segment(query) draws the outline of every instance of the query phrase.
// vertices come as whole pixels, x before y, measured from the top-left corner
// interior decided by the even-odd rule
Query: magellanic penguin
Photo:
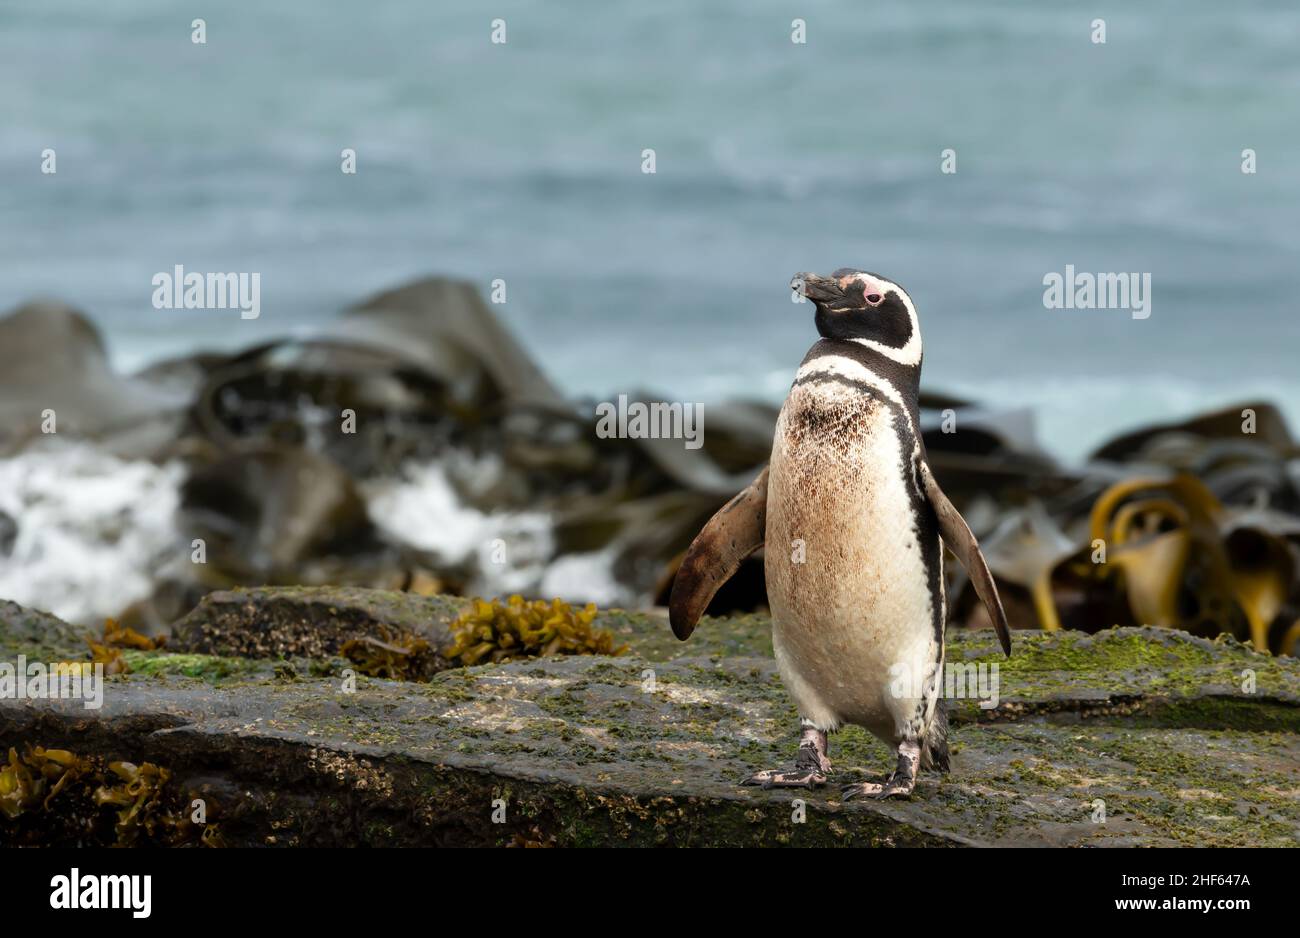
[[[670,621],[678,639],[687,639],[714,594],[748,555],[766,542],[765,569],[776,659],[784,684],[800,711],[801,737],[794,767],[756,772],[742,783],[796,788],[822,786],[831,772],[826,735],[845,724],[859,725],[897,750],[897,769],[884,782],[864,782],[844,788],[844,797],[911,795],[919,768],[948,770],[947,719],[942,698],[946,607],[941,538],[966,567],[1007,655],[1011,646],[1005,614],[983,556],[967,524],[936,483],[919,430],[919,383],[923,345],[914,304],[901,286],[876,274],[842,268],[829,277],[799,273],[790,287],[813,302],[819,339],[806,354],[778,418],[769,467],[710,520],[691,546],[676,576],[670,600]]]

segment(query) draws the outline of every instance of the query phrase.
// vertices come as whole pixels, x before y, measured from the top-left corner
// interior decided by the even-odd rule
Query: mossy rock
[[[53,660],[66,657],[82,657],[87,648],[85,640],[90,634],[87,630],[70,624],[48,613],[22,606],[9,600],[0,600],[0,649],[5,657],[0,660],[11,659],[22,653],[30,660]]]
[[[949,642],[952,661],[999,665],[998,706],[985,708],[969,698],[955,701],[953,772],[922,778],[911,801],[841,803],[838,785],[888,771],[892,757],[883,745],[853,727],[833,736],[834,786],[814,792],[760,791],[736,784],[748,771],[789,761],[797,738],[796,714],[774,668],[762,615],[706,621],[691,642],[678,644],[658,615],[613,612],[597,621],[634,649],[627,657],[572,656],[448,670],[421,684],[348,676],[329,654],[287,662],[195,653],[138,653],[133,674],[109,681],[102,711],[87,711],[76,701],[0,701],[0,747],[32,744],[168,767],[177,784],[206,791],[212,819],[228,844],[726,845],[1298,845],[1300,830],[1300,662],[1261,655],[1235,642],[1214,642],[1160,629],[1122,629],[1095,634],[1016,632],[1014,658],[1002,659],[989,632],[956,633]],[[352,606],[307,590],[312,617],[340,609],[338,628],[320,647],[362,622],[416,630],[421,617],[446,624],[459,612],[459,601],[411,598],[387,607],[368,591],[357,591]],[[239,622],[255,622],[266,602],[288,616],[290,591],[246,591],[209,608],[246,607]],[[34,638],[0,620],[6,661],[17,637]]]
[[[349,587],[262,587],[213,592],[173,626],[169,647],[174,650],[230,657],[276,658],[301,656],[317,657],[337,654],[346,641],[359,637],[381,638],[395,630],[420,636],[441,650],[450,644],[449,627],[472,603],[469,599],[452,596],[424,596],[408,593]],[[651,613],[633,613],[615,609],[600,611],[592,627],[611,631],[618,643],[630,643],[642,656],[655,660],[700,654],[771,655],[770,622],[763,614],[703,620],[696,639],[685,645],[674,638],[664,616]]]

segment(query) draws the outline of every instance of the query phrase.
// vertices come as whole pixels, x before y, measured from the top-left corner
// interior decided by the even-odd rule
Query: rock
[[[255,444],[245,445],[207,465],[194,469],[182,486],[179,522],[188,540],[193,537],[204,539],[213,571],[236,582],[258,581],[297,581],[305,578],[302,571],[314,560],[333,556],[374,554],[380,547],[364,502],[351,477],[328,458],[298,447]]]
[[[505,398],[537,406],[568,409],[566,401],[481,297],[474,283],[432,276],[377,295],[348,310],[340,322],[330,327],[329,334],[337,339],[383,349],[417,363],[450,384],[456,384],[477,368],[485,371]]]
[[[83,629],[68,623],[48,613],[26,607],[8,600],[0,600],[0,662],[10,660],[18,654],[48,657],[69,653],[79,653],[85,650],[84,638],[88,633]]]
[[[479,421],[482,408],[499,405],[499,396],[479,397],[481,382],[467,380],[454,387],[387,349],[310,339],[286,339],[251,349],[207,370],[195,397],[194,426],[201,439],[219,449],[250,442],[300,446],[325,455],[359,478],[393,468],[406,458],[437,448]]]
[[[1002,660],[990,631],[957,632],[949,643],[953,662],[1000,667],[998,707],[984,711],[972,698],[954,700],[954,770],[949,776],[925,776],[911,801],[843,804],[835,787],[810,793],[751,790],[735,783],[749,769],[788,760],[795,744],[796,714],[776,674],[763,615],[704,621],[691,643],[677,643],[662,616],[612,612],[597,621],[633,646],[634,656],[550,658],[441,672],[425,685],[361,678],[348,694],[336,658],[291,664],[157,652],[131,652],[134,672],[107,685],[103,710],[87,712],[78,701],[0,701],[0,747],[37,744],[164,765],[185,788],[203,791],[224,842],[233,845],[1090,845],[1297,845],[1300,841],[1300,687],[1300,662],[1261,655],[1232,641],[1215,642],[1158,629],[1016,634],[1016,657]],[[335,646],[344,633],[383,625],[436,631],[457,611],[457,601],[350,590],[275,590],[213,595],[177,631],[184,646],[294,653]],[[888,771],[891,759],[884,746],[854,728],[832,738],[837,782]],[[0,661],[37,627],[62,635],[60,626],[10,606],[0,610]],[[806,823],[792,823],[793,799],[805,801]],[[495,798],[506,803],[505,824],[491,823]]]
[[[337,654],[345,641],[361,637],[382,638],[385,628],[417,634],[438,648],[450,645],[449,625],[470,602],[456,597],[429,596],[367,589],[277,587],[210,592],[197,607],[173,625],[170,647],[178,651],[226,657],[260,658],[323,657]]]
[[[753,400],[723,401],[705,408],[707,433],[702,434],[703,451],[725,472],[748,476],[742,484],[746,485],[769,460],[779,408],[769,403]]]
[[[1151,447],[1158,445],[1163,438],[1178,437],[1192,437],[1204,443],[1215,440],[1242,442],[1247,410],[1254,415],[1254,427],[1249,441],[1277,451],[1288,451],[1294,444],[1288,426],[1279,409],[1269,402],[1247,402],[1196,416],[1188,420],[1154,425],[1121,435],[1109,441],[1094,452],[1089,459],[1115,461],[1133,461],[1149,457]]]
[[[0,509],[0,557],[7,556],[11,554],[18,535],[18,528],[17,523],[12,516]]]
[[[54,411],[57,433],[68,436],[121,437],[112,441],[116,451],[156,446],[173,435],[188,399],[148,383],[113,373],[101,335],[87,317],[68,305],[52,301],[33,301],[0,318],[0,452],[19,446],[28,438],[41,436],[45,410]]]

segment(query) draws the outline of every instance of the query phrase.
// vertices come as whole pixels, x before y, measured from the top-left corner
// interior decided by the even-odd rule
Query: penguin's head
[[[812,301],[816,308],[815,322],[820,335],[829,339],[855,341],[875,349],[900,362],[919,365],[921,352],[919,324],[912,300],[901,286],[876,274],[849,268],[841,268],[828,277],[810,273],[796,273],[790,284],[792,290]]]

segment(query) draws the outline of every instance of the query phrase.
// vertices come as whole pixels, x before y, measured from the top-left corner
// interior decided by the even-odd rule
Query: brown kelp
[[[1132,432],[1098,449],[1097,457],[1071,488],[1005,511],[987,541],[990,566],[1008,591],[1013,619],[1019,627],[1100,629],[1115,625],[1153,624],[1209,637],[1227,634],[1278,654],[1294,654],[1300,641],[1300,527],[1294,465],[1298,452],[1277,409],[1252,403],[1179,423]],[[957,622],[975,606],[965,594],[957,600]]]
[[[395,680],[426,681],[434,674],[448,666],[447,662],[440,657],[427,640],[413,634],[393,629],[382,629],[380,636],[359,636],[344,643],[340,650],[342,655],[350,661],[359,672],[368,676]]]

